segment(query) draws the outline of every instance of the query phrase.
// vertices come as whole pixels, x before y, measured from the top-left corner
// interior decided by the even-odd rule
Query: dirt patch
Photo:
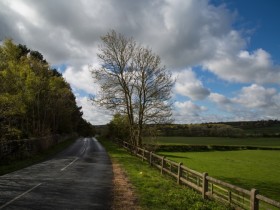
[[[139,210],[141,209],[138,204],[136,194],[135,196],[134,189],[127,176],[125,172],[115,160],[112,164],[114,176],[113,181],[113,202],[112,209],[117,210]]]

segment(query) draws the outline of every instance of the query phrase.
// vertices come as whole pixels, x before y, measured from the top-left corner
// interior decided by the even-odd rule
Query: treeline
[[[159,126],[158,130],[158,134],[161,136],[184,136],[189,137],[187,136],[210,137],[241,137],[245,135],[245,131],[239,128],[235,128],[229,125],[223,124],[197,124],[183,125],[179,125],[173,124],[175,125],[163,125]]]
[[[192,124],[173,124],[151,125],[153,124],[146,125],[143,134],[145,136],[153,137],[160,136],[170,136],[201,137],[280,137],[280,120],[261,120],[259,121],[247,121],[225,122],[212,123]],[[109,124],[102,126],[97,126],[97,132],[101,135],[105,135],[110,138],[120,139],[123,140],[127,140],[128,136],[128,128],[127,121],[126,117],[120,114],[116,114],[113,118]]]
[[[252,136],[253,137],[276,137],[280,136],[280,121],[276,120],[261,120],[259,121],[250,121],[228,122],[213,123],[191,124],[177,124],[163,125],[157,126],[158,135],[163,136],[203,136],[224,137],[242,137],[246,136],[248,137]]]
[[[80,107],[77,106],[74,95],[69,85],[62,76],[56,69],[52,69],[41,53],[29,49],[24,45],[17,45],[10,40],[5,40],[0,47],[0,141],[46,136],[54,134],[62,134],[75,132],[85,136],[94,134],[94,130],[93,126],[82,118],[83,114]]]

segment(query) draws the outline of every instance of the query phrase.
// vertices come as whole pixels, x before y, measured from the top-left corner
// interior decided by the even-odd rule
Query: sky
[[[161,57],[163,63],[176,79],[172,92],[173,96],[173,117],[176,123],[192,123],[280,119],[280,25],[279,0],[155,0],[39,0],[0,0],[0,40],[11,38],[17,43],[25,44],[28,48],[41,52],[49,63],[60,71],[65,79],[70,84],[75,95],[78,105],[83,107],[84,118],[95,125],[108,123],[112,117],[112,113],[92,103],[88,100],[89,95],[97,95],[99,90],[98,84],[92,79],[89,66],[97,67],[101,64],[97,58],[98,47],[101,43],[100,37],[113,29],[128,37],[132,37],[139,43],[150,48]]]

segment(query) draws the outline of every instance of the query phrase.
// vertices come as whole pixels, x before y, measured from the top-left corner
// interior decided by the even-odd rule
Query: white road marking
[[[63,171],[68,167],[73,164],[73,163],[79,159],[78,157],[76,158],[70,163],[60,170]]]
[[[84,141],[83,150],[81,154],[82,154],[86,151],[87,147],[87,143],[88,143],[87,139],[84,139]]]
[[[0,209],[3,209],[4,208],[18,199],[22,197],[33,190],[41,185],[43,183],[40,183],[30,189],[21,194],[5,204],[1,206],[0,205]]]

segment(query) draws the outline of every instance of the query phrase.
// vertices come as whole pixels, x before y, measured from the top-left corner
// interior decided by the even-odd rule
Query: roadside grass
[[[240,151],[222,151],[200,152],[160,152],[159,154],[177,162],[181,162],[186,166],[200,172],[207,172],[211,176],[235,185],[248,189],[255,188],[259,190],[259,193],[276,200],[280,202],[280,183],[279,179],[280,171],[280,151],[256,150],[242,150]]]
[[[34,155],[21,160],[11,160],[7,162],[3,163],[3,161],[0,165],[0,175],[3,175],[29,166],[43,161],[48,159],[49,158],[62,151],[73,143],[77,138],[77,137],[73,138],[69,138],[69,139],[58,144],[53,146],[47,150],[42,152],[39,154]]]
[[[216,137],[158,137],[157,142],[160,146],[161,144],[166,145],[212,145],[233,146],[250,146],[271,147],[275,147],[280,148],[280,140],[279,138],[267,137],[260,137],[256,138],[250,137],[252,138],[246,137],[242,138],[238,138]],[[148,138],[144,138],[144,143],[149,143],[149,142]]]
[[[198,209],[202,210],[223,209],[232,209],[229,207],[216,202],[207,200],[203,200],[200,195],[187,187],[176,184],[176,182],[169,177],[165,176],[161,176],[159,171],[149,166],[147,163],[143,162],[135,156],[131,156],[128,152],[109,141],[98,138],[102,144],[106,149],[112,159],[120,164],[127,174],[133,186],[135,187],[139,203],[142,209],[161,209],[159,210],[170,209],[174,210],[177,209]]]

